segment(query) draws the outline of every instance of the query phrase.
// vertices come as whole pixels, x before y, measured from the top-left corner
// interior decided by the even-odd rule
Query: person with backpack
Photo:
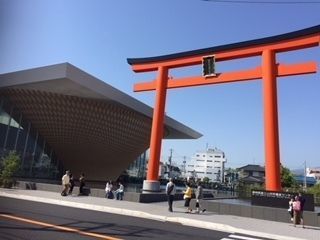
[[[169,178],[169,181],[166,186],[166,191],[168,202],[169,209],[168,207],[169,212],[173,212],[173,207],[172,209],[173,204],[174,196],[176,192],[176,188],[174,183],[173,182],[172,178]]]

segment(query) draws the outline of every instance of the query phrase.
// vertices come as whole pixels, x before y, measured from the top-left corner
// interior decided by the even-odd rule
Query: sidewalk
[[[206,212],[202,214],[184,214],[183,201],[174,201],[174,213],[167,212],[167,202],[155,203],[147,203],[149,204],[113,200],[88,196],[78,196],[74,195],[65,197],[61,197],[59,193],[36,190],[4,189],[0,188],[0,196],[47,203],[60,205],[69,207],[73,207],[118,214],[150,219],[160,221],[174,222],[195,227],[204,228],[226,232],[247,234],[255,236],[281,240],[320,240],[320,228],[306,226],[304,229],[300,226],[295,227],[291,224],[235,216],[227,215],[220,215],[210,212]]]

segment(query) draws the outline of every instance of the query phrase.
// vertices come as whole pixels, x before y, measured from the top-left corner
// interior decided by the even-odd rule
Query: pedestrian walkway
[[[59,193],[36,190],[4,189],[0,188],[0,196],[53,204],[70,207],[70,206],[85,209],[144,218],[161,221],[173,222],[195,227],[221,231],[230,233],[230,236],[223,240],[236,239],[258,240],[263,239],[292,240],[320,240],[320,227],[311,227],[307,226],[304,229],[300,226],[295,227],[291,224],[235,216],[227,215],[219,215],[212,212],[207,212],[199,214],[186,214],[183,205],[183,201],[174,201],[173,213],[168,211],[168,207],[166,202],[154,203],[140,203],[124,201],[87,196],[80,196],[74,195],[63,197]]]

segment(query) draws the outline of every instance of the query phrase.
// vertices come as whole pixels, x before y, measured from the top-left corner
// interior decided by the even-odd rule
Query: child
[[[293,221],[294,212],[293,209],[294,198],[291,198],[289,202],[289,206],[288,211],[291,217],[291,221]]]

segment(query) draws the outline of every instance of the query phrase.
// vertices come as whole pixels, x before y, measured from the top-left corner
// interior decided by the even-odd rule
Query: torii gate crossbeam
[[[161,143],[163,136],[163,124],[165,109],[166,93],[167,89],[185,87],[207,85],[249,80],[262,79],[263,83],[264,115],[265,141],[266,190],[273,191],[281,191],[280,172],[280,165],[277,100],[277,77],[316,73],[317,69],[317,63],[313,61],[309,62],[292,64],[281,64],[276,62],[276,54],[291,51],[319,46],[320,42],[320,25],[313,27],[285,34],[254,40],[215,47],[168,55],[148,58],[128,59],[128,63],[132,65],[133,72],[141,72],[158,71],[158,78],[149,82],[135,84],[134,91],[145,91],[156,90],[156,100],[153,117],[150,145],[150,155],[147,178],[144,183],[143,190],[148,191],[159,191],[158,173],[161,148]],[[197,76],[174,79],[168,77],[168,73],[170,69],[196,65],[201,65],[203,57],[209,55],[214,55],[217,62],[256,56],[261,56],[261,66],[251,69],[232,72],[220,73],[211,77]]]

